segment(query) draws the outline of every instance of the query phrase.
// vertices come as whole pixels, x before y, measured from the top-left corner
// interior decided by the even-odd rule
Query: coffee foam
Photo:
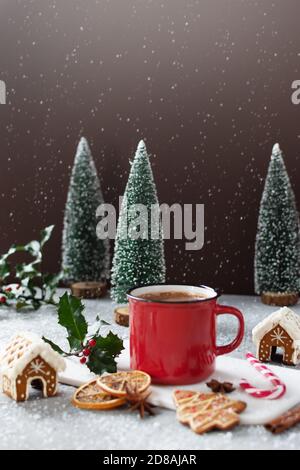
[[[155,295],[155,294],[175,292],[188,296],[186,295],[198,297],[200,301],[202,297],[203,300],[217,297],[217,293],[212,289],[208,287],[204,286],[198,286],[200,287],[195,286],[181,285],[168,285],[159,285],[147,286],[134,289],[129,293],[129,296],[139,298],[144,295],[151,294]]]

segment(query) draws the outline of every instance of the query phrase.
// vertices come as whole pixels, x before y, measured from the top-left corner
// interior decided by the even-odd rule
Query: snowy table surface
[[[300,449],[300,426],[278,436],[274,436],[261,427],[239,427],[227,433],[215,432],[199,436],[177,422],[174,412],[163,410],[156,410],[156,417],[141,421],[137,414],[130,414],[118,410],[109,412],[94,412],[77,410],[69,403],[74,392],[73,388],[60,385],[58,397],[48,399],[32,398],[27,403],[19,404],[0,394],[0,449],[70,449],[121,450],[132,449],[161,450],[248,449]],[[58,326],[56,312],[53,307],[44,307],[38,312],[23,314],[4,309],[0,309],[0,348],[2,348],[10,337],[18,331],[28,330],[46,336],[64,346],[64,330]],[[241,357],[247,350],[254,351],[251,336],[252,328],[263,318],[274,311],[274,307],[263,306],[258,298],[246,296],[223,296],[219,302],[239,307],[245,315],[246,325],[246,336],[242,345],[235,355]],[[113,306],[109,298],[97,301],[86,301],[86,315],[89,322],[93,322],[98,314],[105,320],[113,323]],[[219,343],[228,343],[236,330],[236,322],[229,317],[221,317],[218,324],[219,336]],[[128,329],[113,325],[112,329],[124,338],[128,337]],[[300,305],[294,308],[300,314]]]

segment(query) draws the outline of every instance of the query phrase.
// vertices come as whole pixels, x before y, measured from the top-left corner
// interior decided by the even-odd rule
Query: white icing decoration
[[[43,377],[37,376],[33,377],[32,377],[27,381],[26,394],[26,400],[28,400],[29,396],[30,389],[32,382],[34,382],[36,380],[40,380],[43,384],[43,390],[42,388],[43,395],[46,399],[48,397],[47,390],[47,386],[46,382]]]
[[[284,340],[288,339],[287,336],[284,335],[284,331],[279,328],[277,328],[271,336],[272,339],[277,341],[279,343],[285,344],[285,342]]]
[[[36,335],[26,332],[20,333],[13,337],[7,346],[5,351],[0,356],[0,364],[1,374],[12,380],[16,380],[18,376],[22,374],[27,366],[33,361],[36,361],[31,366],[31,370],[38,370],[39,374],[41,371],[41,363],[37,364],[36,358],[39,356],[57,372],[65,371],[66,365],[64,359],[52,349],[50,345],[46,343]],[[21,357],[17,357],[19,353]]]
[[[42,373],[44,373],[45,366],[43,362],[38,359],[37,359],[31,363],[30,366],[30,373],[33,372],[37,374]]]

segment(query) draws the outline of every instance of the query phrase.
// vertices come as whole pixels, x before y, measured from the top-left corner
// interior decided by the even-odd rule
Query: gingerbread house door
[[[42,391],[44,397],[50,397],[55,395],[57,386],[57,374],[55,370],[39,356],[30,362],[21,375],[18,376],[16,385],[17,397],[17,401],[25,401],[29,397],[30,388],[33,384],[37,384],[41,385]]]
[[[283,362],[288,365],[292,365],[293,363],[292,359],[293,359],[294,348],[293,347],[293,340],[283,328],[279,325],[277,325],[263,337],[260,343],[259,352],[259,357],[262,362],[267,362],[271,360],[275,356],[276,352],[283,351]]]

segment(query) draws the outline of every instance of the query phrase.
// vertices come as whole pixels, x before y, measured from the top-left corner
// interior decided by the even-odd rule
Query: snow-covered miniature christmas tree
[[[109,246],[109,240],[99,240],[96,233],[97,222],[96,213],[98,206],[104,202],[99,180],[93,158],[87,140],[83,137],[79,144],[76,155],[69,189],[64,218],[62,268],[66,272],[65,279],[68,283],[77,281],[89,282],[106,280],[109,276],[110,257]]]
[[[255,285],[256,293],[261,295],[264,303],[284,306],[294,304],[298,301],[300,273],[300,249],[299,218],[295,198],[279,145],[275,144],[272,155],[264,190],[260,208],[255,258]]]
[[[123,201],[119,219],[112,273],[112,297],[115,302],[124,303],[127,301],[126,294],[129,289],[138,285],[148,285],[160,283],[164,283],[166,271],[164,253],[164,247],[161,223],[159,218],[151,217],[150,212],[152,206],[159,208],[156,188],[150,163],[145,143],[142,140],[139,144],[131,170]],[[132,210],[137,203],[147,208],[146,215],[148,226],[140,233],[141,225],[137,220],[137,214],[135,210]],[[139,233],[139,238],[135,237],[135,233]],[[155,238],[152,234],[156,234]]]

